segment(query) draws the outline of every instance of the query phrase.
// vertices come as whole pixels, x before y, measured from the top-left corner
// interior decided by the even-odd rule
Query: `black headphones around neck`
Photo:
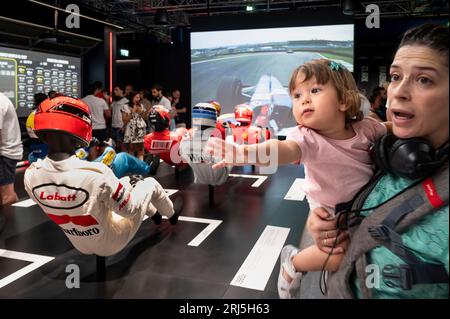
[[[420,138],[400,139],[394,135],[383,135],[374,145],[371,150],[372,159],[376,166],[399,176],[411,179],[423,179],[430,175],[433,171],[441,166],[444,162],[448,161],[448,140],[440,149],[435,149],[427,140]]]

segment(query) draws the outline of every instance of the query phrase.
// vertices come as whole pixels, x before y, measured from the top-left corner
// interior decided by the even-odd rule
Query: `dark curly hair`
[[[446,56],[447,67],[448,67],[449,51],[449,28],[443,25],[428,23],[412,28],[405,32],[401,41],[398,48],[399,49],[404,46],[409,45],[421,45],[426,46]]]

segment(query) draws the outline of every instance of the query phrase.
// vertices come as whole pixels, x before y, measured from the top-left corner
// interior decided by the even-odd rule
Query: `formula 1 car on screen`
[[[287,88],[284,87],[277,78],[269,74],[264,74],[259,79],[256,86],[245,86],[238,77],[232,76],[225,76],[220,83],[217,92],[217,101],[221,103],[224,114],[221,118],[227,121],[227,117],[234,117],[232,113],[236,105],[244,103],[248,104],[254,113],[254,125],[275,129],[279,131],[284,128],[291,127],[296,125],[291,112],[292,104]]]

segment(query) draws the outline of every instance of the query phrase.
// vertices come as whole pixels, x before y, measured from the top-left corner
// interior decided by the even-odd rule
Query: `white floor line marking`
[[[232,280],[230,285],[242,287],[257,290],[264,291],[267,282],[276,264],[283,246],[287,238],[290,228],[267,225],[263,232],[253,247],[249,254]]]
[[[164,189],[166,192],[168,197],[169,196],[170,196],[176,193],[177,191],[178,193],[178,189]]]
[[[23,276],[29,273],[54,259],[55,257],[46,256],[6,250],[0,248],[0,257],[28,261],[32,263],[8,276],[4,278],[0,278],[0,288],[1,288],[13,282]],[[202,223],[208,224],[197,236],[188,243],[188,246],[198,247],[222,222],[222,220],[209,219],[185,216],[180,216],[178,220],[184,221]],[[175,189],[165,189],[169,196],[170,196],[179,191]],[[30,199],[23,201],[15,204],[18,204],[30,201],[34,204],[36,204]],[[21,207],[28,207],[33,205],[23,206],[15,205]],[[146,215],[143,220],[149,219]],[[164,215],[163,218],[168,219]]]
[[[54,259],[56,257],[51,257],[47,256],[32,254],[8,250],[0,249],[0,257],[13,259],[27,261],[32,263],[1,279],[0,280],[0,289],[7,285],[13,282]]]
[[[268,177],[269,176],[258,175],[254,175],[236,174],[229,174],[229,176],[234,177],[251,178],[255,178],[257,179],[251,186],[256,188],[260,186]]]
[[[29,198],[29,199],[14,203],[13,205],[12,203],[12,206],[19,207],[30,207],[37,204],[32,200],[34,199]]]
[[[211,223],[206,227],[193,239],[188,243],[188,246],[198,247],[218,226],[223,222],[219,220],[217,220]]]
[[[222,222],[222,220],[209,219],[185,216],[180,216],[179,221],[193,222],[200,223],[204,223],[208,224],[197,236],[188,243],[188,246],[192,246],[197,247],[219,226]],[[143,220],[146,220],[149,216],[145,216]],[[163,216],[164,219],[167,219],[167,217]]]
[[[301,178],[296,178],[289,190],[286,194],[284,198],[285,200],[302,201],[305,199],[305,191],[306,183],[305,179]]]

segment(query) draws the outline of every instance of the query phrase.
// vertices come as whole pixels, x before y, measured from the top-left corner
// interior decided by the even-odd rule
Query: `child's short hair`
[[[325,59],[315,59],[301,65],[294,70],[289,81],[289,92],[291,97],[301,75],[304,77],[302,81],[307,81],[314,76],[319,84],[327,84],[330,80],[336,89],[339,101],[343,101],[348,107],[346,114],[346,123],[353,121],[360,121],[363,117],[360,111],[361,102],[358,88],[352,75],[344,66],[333,61]]]

